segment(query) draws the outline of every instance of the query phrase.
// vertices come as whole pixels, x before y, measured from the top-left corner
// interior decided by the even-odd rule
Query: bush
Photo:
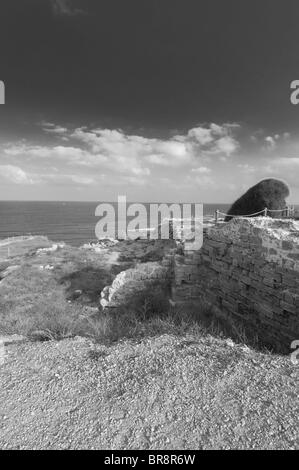
[[[289,187],[283,182],[276,179],[265,179],[260,182],[251,188],[235,202],[229,210],[225,221],[228,221],[232,219],[231,215],[239,216],[242,215],[250,215],[262,211],[266,208],[270,210],[282,210],[286,208],[286,199],[289,195]],[[280,217],[282,213],[271,213],[267,214],[272,217]]]

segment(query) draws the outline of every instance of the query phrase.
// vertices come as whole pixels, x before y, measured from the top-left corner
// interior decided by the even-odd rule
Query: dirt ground
[[[5,347],[5,357],[0,369],[0,449],[192,449],[298,449],[298,370],[288,356],[282,357],[254,351],[244,346],[234,344],[231,340],[218,339],[208,335],[204,337],[162,335],[137,341],[123,341],[110,346],[96,346],[89,339],[78,338],[57,342],[13,344]]]

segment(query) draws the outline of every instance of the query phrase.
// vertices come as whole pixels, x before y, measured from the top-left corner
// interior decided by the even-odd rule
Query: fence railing
[[[225,213],[218,210],[215,211],[215,223],[218,223],[221,219],[221,217],[242,218],[251,217],[259,215],[266,217],[270,215],[272,213],[277,213],[277,214],[281,213],[282,218],[293,218],[295,213],[295,209],[294,206],[288,206],[283,209],[279,210],[273,210],[266,208],[258,212],[252,213],[253,214],[239,215],[234,215]]]

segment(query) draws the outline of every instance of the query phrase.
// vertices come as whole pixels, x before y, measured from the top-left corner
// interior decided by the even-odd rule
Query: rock
[[[143,263],[136,266],[135,268],[129,269],[118,274],[110,287],[105,287],[101,294],[101,299],[100,303],[103,308],[110,307],[116,307],[123,306],[131,302],[141,293],[158,283],[163,288],[167,283],[170,277],[170,272],[169,267],[166,267],[157,262],[151,262],[149,263]]]
[[[80,248],[88,250],[92,250],[96,252],[100,252],[104,249],[112,247],[119,243],[119,241],[115,239],[111,238],[105,238],[107,239],[102,239],[95,242],[90,242],[85,244]]]
[[[39,268],[41,270],[50,270],[50,271],[54,269],[54,266],[49,264],[47,265],[40,265]]]
[[[61,244],[54,244],[50,247],[43,248],[39,248],[36,253],[38,254],[36,255],[42,254],[53,253],[57,251],[57,250],[65,247],[65,244],[63,243],[59,243]]]
[[[54,266],[49,264],[45,266],[44,269],[47,270],[53,270],[54,268]]]
[[[282,181],[270,178],[261,181],[250,189],[236,201],[228,211],[228,215],[225,219],[226,222],[232,219],[232,215],[240,216],[245,215],[243,216],[254,214],[263,211],[266,207],[269,211],[268,216],[280,218],[283,214],[283,212],[270,212],[272,211],[281,211],[285,209],[287,205],[285,200],[289,195],[289,187]],[[262,213],[256,215],[262,215]]]

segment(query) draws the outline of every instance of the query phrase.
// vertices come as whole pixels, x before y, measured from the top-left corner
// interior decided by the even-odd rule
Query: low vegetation
[[[68,246],[60,246],[53,252],[52,245],[44,236],[38,238],[10,244],[10,258],[7,257],[7,245],[0,252],[0,280],[7,269],[14,268],[0,283],[0,334],[21,334],[33,340],[59,340],[76,336],[83,336],[91,338],[97,343],[112,343],[124,338],[138,338],[170,333],[175,335],[194,334],[200,336],[211,333],[215,336],[232,338],[239,343],[247,344],[264,349],[256,336],[245,331],[243,326],[216,319],[206,305],[191,305],[183,308],[170,306],[164,286],[155,285],[140,294],[136,294],[127,307],[103,311],[99,308],[101,292],[105,286],[110,285],[117,274],[132,265],[132,256],[142,263],[157,256],[161,258],[163,246],[151,246],[135,251],[133,243],[123,248],[117,245],[115,251],[121,255],[116,258],[109,252],[96,253],[92,250],[80,249]]]
[[[123,338],[138,338],[168,333],[179,335],[189,333],[200,335],[211,333],[217,336],[233,337],[240,342],[248,342],[257,344],[256,338],[248,339],[241,328],[212,319],[208,308],[204,304],[201,308],[192,306],[184,309],[171,307],[163,289],[156,286],[136,296],[130,305],[121,309],[114,309],[102,312],[99,308],[99,300],[102,289],[111,283],[116,274],[124,268],[116,264],[105,268],[100,256],[88,251],[67,247],[61,248],[54,252],[38,252],[33,247],[25,254],[15,256],[8,261],[2,261],[0,268],[2,272],[10,265],[19,266],[0,283],[0,334],[19,334],[27,336],[34,341],[59,340],[76,336],[92,337],[96,343],[111,343]]]

